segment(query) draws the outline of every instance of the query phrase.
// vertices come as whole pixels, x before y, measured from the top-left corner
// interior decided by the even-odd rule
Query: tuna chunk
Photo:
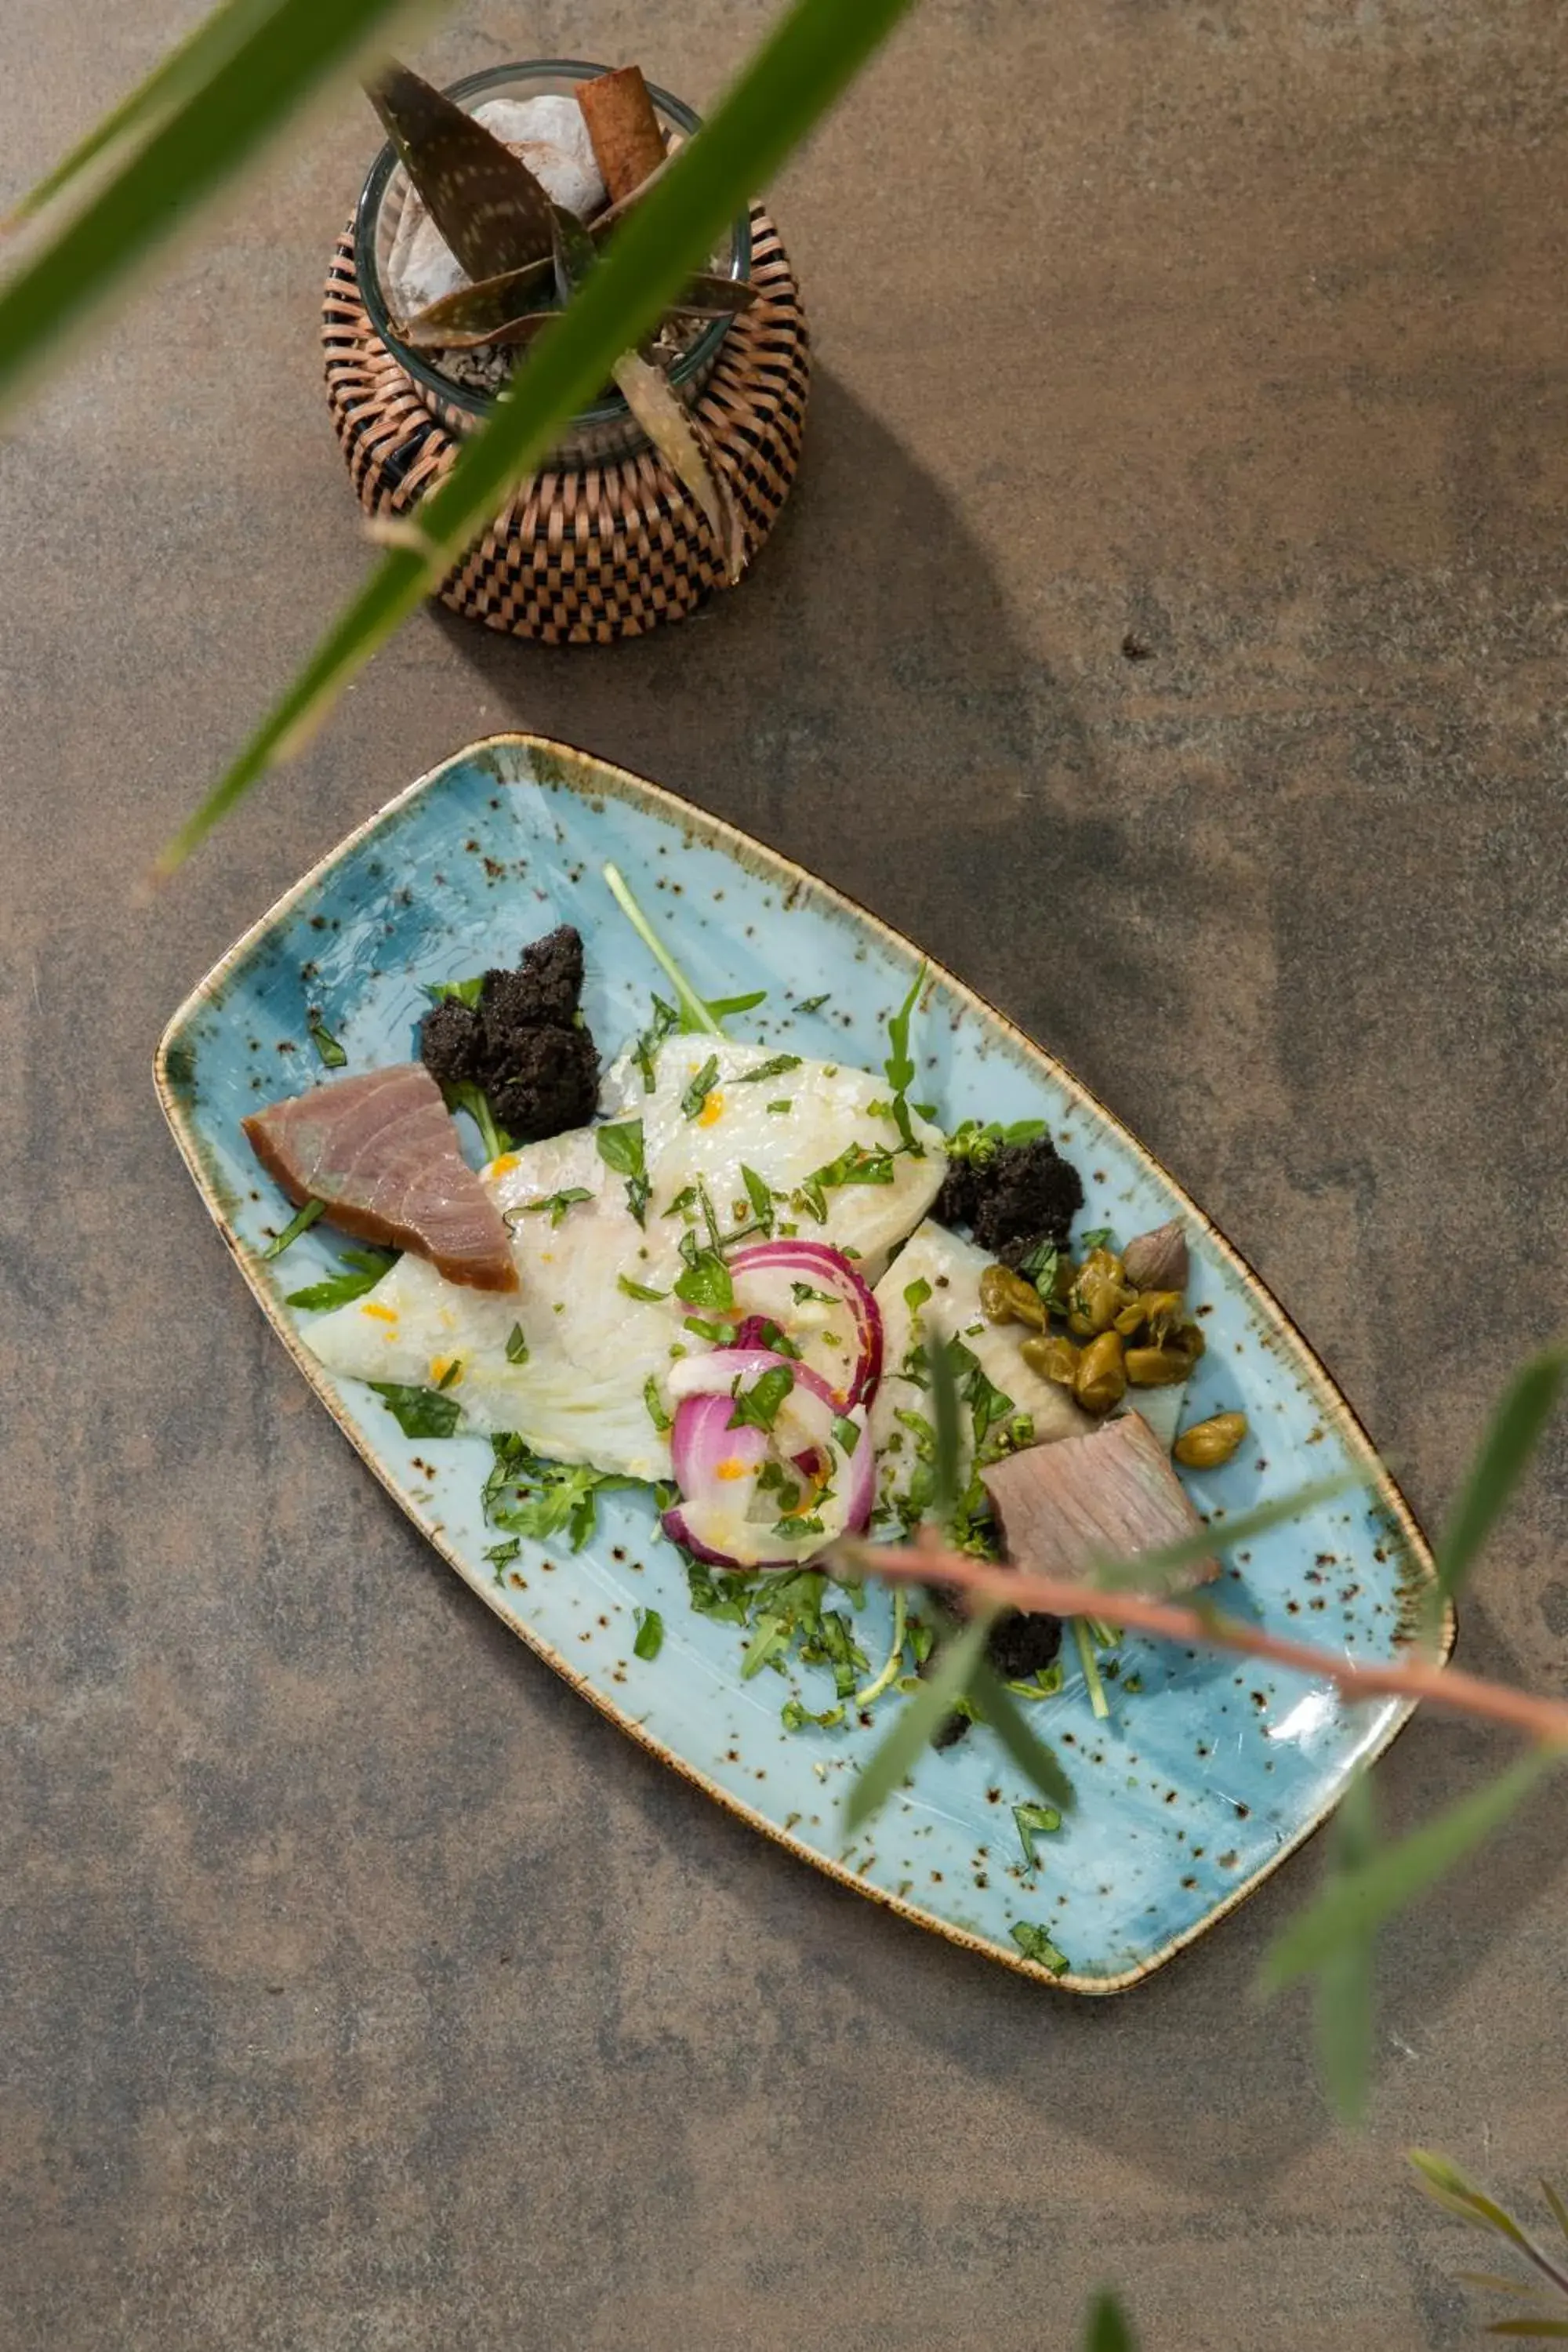
[[[1138,1413],[1129,1412],[1090,1432],[1011,1455],[982,1472],[1002,1528],[1008,1558],[1016,1567],[1039,1573],[1078,1578],[1097,1559],[1131,1556],[1159,1549],[1202,1531],[1203,1523],[1171,1465],[1162,1444]],[[1195,1563],[1178,1581],[1184,1585],[1202,1584],[1219,1573],[1217,1559]]]
[[[455,1129],[436,1081],[420,1064],[408,1064],[331,1081],[243,1120],[244,1129],[262,1164],[297,1204],[321,1200],[327,1221],[358,1239],[415,1252],[455,1283],[487,1291],[508,1291],[519,1286],[507,1228],[494,1200],[459,1153]]]

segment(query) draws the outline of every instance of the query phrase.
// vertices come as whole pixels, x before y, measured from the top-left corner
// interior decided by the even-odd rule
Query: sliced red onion
[[[778,1442],[772,1433],[749,1425],[731,1429],[732,1400],[728,1386],[715,1391],[688,1394],[679,1402],[671,1434],[672,1463],[682,1499],[663,1517],[665,1531],[696,1557],[722,1569],[746,1569],[798,1564],[813,1557],[837,1535],[864,1528],[870,1517],[875,1480],[874,1450],[862,1415],[849,1416],[859,1433],[853,1454],[848,1456],[822,1534],[790,1541],[746,1519],[755,1475]],[[724,1529],[723,1503],[732,1497],[736,1508]],[[726,1532],[728,1546],[712,1539],[718,1528]]]
[[[834,1401],[844,1411],[868,1401],[880,1375],[883,1351],[882,1318],[870,1289],[845,1255],[827,1244],[790,1237],[752,1244],[735,1253],[728,1262],[731,1277],[742,1289],[748,1276],[779,1276],[784,1281],[801,1280],[832,1293],[848,1309],[855,1329],[857,1361],[847,1384],[835,1387]],[[779,1300],[780,1311],[768,1318],[788,1333],[790,1315]],[[754,1327],[758,1316],[749,1315],[746,1327]]]

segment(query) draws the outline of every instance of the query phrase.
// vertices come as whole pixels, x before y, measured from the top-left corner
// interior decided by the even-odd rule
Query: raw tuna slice
[[[451,1282],[488,1291],[515,1290],[518,1280],[505,1223],[492,1197],[458,1152],[456,1131],[438,1087],[421,1064],[407,1064],[329,1082],[243,1120],[244,1130],[263,1165],[298,1204],[320,1199],[327,1221],[357,1238],[411,1251],[428,1260]]]
[[[1077,1577],[1097,1559],[1139,1555],[1182,1540],[1202,1530],[1203,1523],[1173,1471],[1160,1440],[1137,1412],[1129,1412],[1088,1433],[1026,1449],[982,1471],[1001,1524],[1008,1558],[1016,1566],[1040,1573]],[[1179,1580],[1184,1584],[1202,1584],[1219,1572],[1216,1559],[1197,1562]]]

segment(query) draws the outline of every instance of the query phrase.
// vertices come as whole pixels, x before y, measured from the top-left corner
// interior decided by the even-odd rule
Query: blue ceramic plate
[[[586,943],[586,1016],[607,1055],[644,1024],[658,972],[602,884],[603,863],[617,862],[706,996],[769,991],[747,1030],[806,1055],[880,1066],[888,1022],[921,961],[910,945],[793,864],[657,788],[580,753],[522,736],[470,747],[409,788],[297,885],[201,983],[170,1024],[156,1059],[160,1097],[181,1149],[248,1283],[305,1376],[375,1474],[458,1573],[528,1643],[604,1711],[709,1792],[816,1865],[942,1934],[1073,1991],[1108,1993],[1137,1981],[1235,1906],[1327,1816],[1356,1763],[1387,1745],[1409,1710],[1394,1703],[1348,1706],[1327,1682],[1133,1641],[1110,1721],[1096,1721],[1077,1670],[1031,1714],[1075,1780],[1079,1806],[1026,1868],[1011,1811],[1028,1792],[984,1731],[922,1760],[910,1784],[858,1839],[842,1832],[842,1792],[882,1726],[785,1731],[780,1707],[794,1688],[814,1710],[831,1702],[818,1674],[741,1680],[739,1631],[691,1613],[683,1567],[637,1492],[602,1500],[597,1535],[582,1553],[528,1546],[499,1583],[479,1502],[490,1449],[479,1436],[411,1443],[367,1388],[331,1378],[304,1348],[284,1295],[336,1268],[331,1246],[309,1232],[276,1264],[259,1255],[289,1214],[240,1134],[242,1115],[321,1075],[307,1024],[318,1013],[358,1069],[409,1057],[426,984],[513,958],[522,940],[569,920]],[[921,1083],[945,1119],[1043,1117],[1087,1182],[1085,1222],[1128,1236],[1179,1213],[1191,1222],[1194,1299],[1209,1339],[1185,1417],[1243,1407],[1253,1438],[1226,1471],[1191,1480],[1200,1508],[1215,1517],[1350,1465],[1371,1483],[1242,1549],[1223,1589],[1224,1605],[1274,1632],[1370,1660],[1388,1657],[1431,1560],[1408,1511],[1331,1381],[1254,1276],[1148,1154],[1068,1074],[940,968],[915,1031]],[[1069,1965],[1057,1976],[1026,1959],[1014,1930],[1041,1927]],[[883,1655],[891,1604],[873,1589],[860,1633],[868,1654]],[[632,1651],[638,1608],[661,1612],[666,1641],[651,1663]]]

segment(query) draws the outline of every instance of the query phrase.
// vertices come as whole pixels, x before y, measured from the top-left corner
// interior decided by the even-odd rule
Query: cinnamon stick
[[[618,68],[577,84],[576,96],[589,131],[592,147],[612,204],[630,195],[665,159],[665,138],[640,68],[634,65]]]

